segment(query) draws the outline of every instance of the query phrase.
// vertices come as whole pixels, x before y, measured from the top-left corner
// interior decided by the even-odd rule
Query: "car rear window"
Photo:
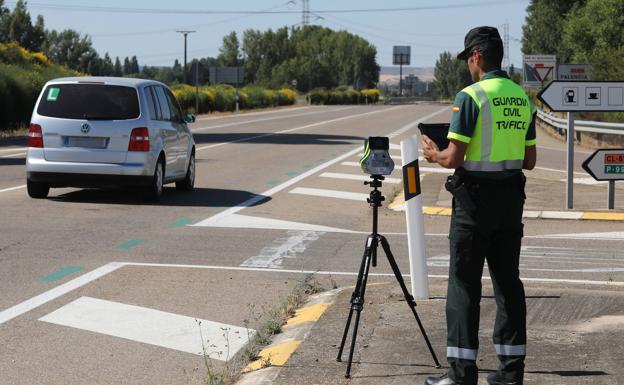
[[[72,119],[109,120],[126,120],[139,118],[140,112],[137,90],[131,87],[99,84],[80,84],[57,84],[49,85],[44,91],[37,110],[38,115],[50,117]]]

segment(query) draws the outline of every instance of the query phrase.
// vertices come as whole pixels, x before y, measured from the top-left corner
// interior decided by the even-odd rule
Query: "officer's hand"
[[[437,163],[437,154],[439,150],[438,146],[427,136],[423,134],[421,144],[423,149],[423,153],[426,160],[430,163]]]

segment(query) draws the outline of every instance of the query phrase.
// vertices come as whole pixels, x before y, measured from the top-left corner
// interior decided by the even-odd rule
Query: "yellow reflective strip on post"
[[[416,179],[416,169],[413,167],[408,167],[407,171],[408,177],[408,189],[411,194],[415,194],[417,192]]]

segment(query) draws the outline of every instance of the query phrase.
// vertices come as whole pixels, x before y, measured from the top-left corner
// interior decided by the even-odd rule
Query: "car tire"
[[[27,180],[27,190],[28,194],[31,198],[38,199],[46,199],[49,193],[50,186],[44,183]]]
[[[164,166],[162,158],[160,158],[157,163],[155,169],[150,185],[146,189],[146,197],[148,200],[158,202],[162,197],[163,192],[164,172]]]
[[[184,179],[180,181],[176,182],[176,189],[180,191],[192,191],[194,187],[195,175],[195,166],[196,168],[195,159],[195,155],[191,154],[186,174]]]

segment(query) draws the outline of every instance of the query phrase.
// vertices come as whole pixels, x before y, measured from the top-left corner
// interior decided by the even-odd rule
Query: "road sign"
[[[586,80],[590,80],[591,70],[592,72],[592,66],[587,64],[561,64],[556,68],[558,68],[557,73],[558,77],[557,78],[558,80],[567,81]]]
[[[600,149],[596,151],[583,163],[582,167],[595,179],[599,181],[624,180],[624,149]]]
[[[209,69],[209,76],[210,84],[220,84],[224,83],[227,84],[236,85],[242,83],[244,79],[244,66],[234,67],[221,67],[211,66]]]
[[[624,81],[614,82],[607,81],[603,82],[573,81],[554,81],[549,84],[538,94],[538,98],[553,111],[566,111],[570,112],[591,111],[624,111]]]
[[[541,88],[548,82],[557,79],[556,55],[523,55],[523,86],[529,88]]]
[[[393,46],[393,65],[410,65],[411,51],[411,46]]]

